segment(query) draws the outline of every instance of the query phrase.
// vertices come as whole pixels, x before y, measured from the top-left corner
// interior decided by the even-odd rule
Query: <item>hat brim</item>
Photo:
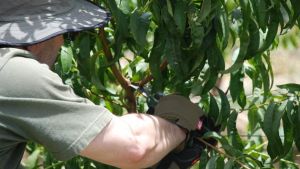
[[[0,22],[0,44],[3,45],[16,46],[20,46],[29,45],[44,41],[51,38],[56,36],[67,32],[71,32],[80,31],[93,28],[101,27],[108,23],[110,18],[110,14],[106,11],[99,7],[89,2],[81,0],[83,1],[74,1],[74,6],[71,10],[66,13],[61,14],[54,17],[41,19],[29,20],[18,21],[6,23]]]

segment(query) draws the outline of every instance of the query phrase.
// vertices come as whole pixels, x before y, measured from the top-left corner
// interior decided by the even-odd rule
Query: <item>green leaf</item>
[[[167,4],[167,10],[168,12],[171,16],[175,15],[173,13],[173,9],[172,4],[170,0],[166,0]]]
[[[257,21],[260,28],[264,31],[266,30],[267,26],[267,12],[268,10],[266,6],[266,1],[264,0],[251,0],[252,4],[255,7],[253,7],[255,15],[257,19],[255,20]]]
[[[288,119],[290,122],[291,123],[293,124],[297,118],[294,117],[297,111],[295,111],[293,102],[292,100],[288,100],[286,111],[286,112]]]
[[[249,15],[251,11],[250,5],[250,1],[246,0],[239,0],[240,5],[244,21],[243,21],[246,27],[246,24],[247,26],[250,18],[250,15]]]
[[[285,89],[292,93],[299,92],[300,92],[300,84],[290,83],[287,84],[279,85],[276,86],[281,89]]]
[[[296,111],[297,111],[296,118],[294,125],[295,126],[295,130],[294,134],[295,134],[294,138],[295,144],[299,152],[300,150],[300,131],[299,133],[300,129],[300,124],[299,126],[300,122],[300,106],[298,105],[297,104]]]
[[[195,52],[199,52],[199,50],[203,42],[203,40],[205,36],[204,27],[199,19],[201,15],[199,14],[201,13],[196,10],[191,10],[190,8],[188,15],[188,21],[189,27],[191,31],[191,37],[192,41],[191,48],[195,50],[197,51]]]
[[[266,100],[270,90],[270,79],[268,71],[265,66],[261,58],[259,57],[254,58],[256,59],[257,64],[261,79],[262,79],[263,86],[264,92],[264,99]]]
[[[291,124],[291,122],[288,118],[288,113],[290,112],[286,112],[283,116],[282,120],[283,124],[284,136],[284,151],[282,155],[281,156],[281,157],[285,157],[290,151],[293,145],[294,137],[294,127],[292,122]]]
[[[211,12],[212,10],[212,5],[211,0],[203,0],[201,6],[200,13],[199,17],[200,16],[198,21],[201,22],[205,20]]]
[[[228,116],[229,118],[230,112],[230,105],[227,97],[224,92],[220,89],[218,89],[218,92],[220,96],[221,100],[221,108],[220,113],[217,120],[216,124],[221,124],[227,121]]]
[[[211,68],[216,70],[217,71],[223,71],[225,68],[225,64],[223,56],[220,50],[217,46],[212,46],[208,53],[208,61],[209,65]]]
[[[220,39],[221,45],[220,43],[220,48],[221,50],[225,50],[228,44],[229,36],[230,32],[229,28],[228,17],[225,11],[221,13],[219,18],[218,19],[218,25],[216,25],[219,39]]]
[[[217,162],[218,156],[215,156],[211,157],[206,166],[206,169],[216,169],[217,167]]]
[[[27,169],[32,169],[36,168],[38,161],[39,156],[41,153],[40,149],[36,149],[32,152],[34,153],[31,153],[24,163],[25,165],[24,167]]]
[[[224,167],[224,169],[232,169],[234,166],[234,161],[231,159],[227,161]]]
[[[219,113],[219,108],[217,103],[213,95],[210,94],[210,100],[208,116],[210,117],[216,122],[218,118],[220,111]]]
[[[161,18],[162,16],[161,24],[162,28],[166,29],[169,35],[168,34],[168,38],[178,38],[179,36],[180,35],[175,22],[174,19],[173,15],[169,14],[167,10],[167,6],[163,6],[161,10]]]
[[[224,169],[224,158],[221,156],[219,156],[216,162],[216,166],[217,164],[216,169]]]
[[[90,57],[91,45],[90,45],[91,43],[90,36],[86,34],[81,34],[78,39],[79,41],[79,55],[80,59],[86,59]]]
[[[183,35],[185,30],[186,24],[186,18],[187,20],[186,12],[186,8],[187,4],[185,3],[188,3],[184,0],[177,0],[175,5],[174,16],[174,20],[181,35]]]
[[[68,161],[67,162],[65,166],[66,169],[81,169],[81,162],[78,158],[74,158]]]
[[[118,37],[120,36],[121,40],[124,37],[128,37],[128,28],[129,20],[128,16],[121,11],[118,7],[115,0],[109,0],[105,2],[107,2],[110,9],[115,19],[117,28],[116,27],[116,31],[120,33]]]
[[[241,158],[243,155],[243,153],[239,150],[230,145],[226,139],[218,134],[219,133],[213,132],[208,132],[204,134],[202,138],[205,139],[213,138],[217,140],[221,143],[222,147],[225,151],[228,154],[234,157]]]
[[[218,73],[214,70],[216,69],[208,69],[207,72],[208,70],[208,75],[206,81],[206,82],[203,87],[201,93],[201,95],[205,94],[211,90],[215,85],[217,81],[218,77]]]
[[[281,0],[281,4],[280,4],[281,6],[280,11],[282,16],[285,16],[282,20],[286,22],[282,23],[282,21],[280,22],[281,26],[281,34],[284,30],[285,28],[286,30],[286,26],[287,28],[289,23],[292,19],[292,9],[290,9],[289,5],[286,3],[282,3],[282,0]],[[286,23],[288,24],[285,24]]]
[[[243,62],[238,62],[240,63],[235,62],[231,67],[225,70],[220,72],[220,73],[225,74],[226,74],[234,72],[243,67]]]
[[[129,16],[122,12],[118,7],[115,0],[109,0],[105,2],[107,2],[110,9],[114,18],[115,19],[111,21],[115,21],[114,24],[114,39],[115,41],[116,42],[112,43],[112,47],[114,50],[114,60],[113,60],[109,62],[115,63],[122,55],[122,51],[123,45],[122,45],[125,41],[126,38],[129,38],[130,35],[129,30],[129,26],[130,20]]]
[[[92,62],[91,66],[90,71],[91,69],[91,82],[96,86],[98,90],[107,91],[105,87],[101,81],[99,77],[100,77],[99,74],[99,70],[98,72],[100,65],[99,67],[99,62],[98,57],[100,57],[96,54],[94,54],[91,59],[91,64]]]
[[[225,68],[225,64],[223,56],[220,50],[217,45],[216,40],[216,36],[214,31],[211,31],[210,34],[212,35],[210,41],[207,42],[209,47],[207,50],[206,54],[208,59],[208,63],[211,69],[214,69],[216,71],[223,71]]]
[[[193,59],[194,62],[192,67],[190,67],[191,69],[190,68],[190,73],[193,73],[197,71],[202,70],[205,65],[206,59],[204,56],[204,54],[200,52],[196,57],[194,61]]]
[[[292,9],[293,9],[293,14],[292,19],[291,17],[289,21],[286,25],[285,28],[292,28],[295,24],[297,20],[298,18],[299,20],[300,14],[300,1],[298,0],[290,0]]]
[[[233,102],[235,102],[237,99],[239,104],[243,109],[246,104],[246,97],[244,89],[244,82],[243,84],[244,78],[244,72],[243,74],[242,69],[239,69],[238,71],[231,73],[230,80],[230,86],[229,84],[230,93],[232,97]]]
[[[286,102],[284,105],[284,103],[278,108],[276,104],[275,103],[271,103],[268,107],[268,108],[265,115],[263,125],[263,130],[265,133],[267,137],[269,142],[267,148],[269,154],[271,158],[275,161],[279,158],[277,157],[280,156],[283,152],[283,147],[282,142],[280,138],[279,133],[280,122],[282,117],[284,113],[284,109],[286,105]]]
[[[229,68],[221,72],[223,74],[230,73],[235,71],[242,67],[244,60],[246,56],[250,40],[248,31],[246,29],[242,29],[240,35],[240,47],[238,56],[233,65]]]
[[[260,54],[266,51],[273,43],[278,31],[279,24],[279,20],[280,16],[279,17],[278,11],[274,10],[272,10],[273,15],[274,14],[270,19],[271,20],[269,25],[268,26],[268,31],[266,37],[266,39],[262,42],[264,42],[261,47],[260,47],[256,53],[256,54]]]
[[[248,113],[248,121],[249,119],[248,129],[250,133],[251,134],[255,133],[258,129],[259,125],[262,120],[262,118],[259,114],[258,112],[259,112],[257,107],[255,106],[251,106],[251,108]]]
[[[248,31],[244,29],[245,30],[240,30],[242,31],[239,36],[240,36],[240,47],[238,56],[235,62],[235,63],[239,63],[243,61],[244,61],[244,59],[246,56],[248,48],[250,42],[250,38],[249,33]]]
[[[255,21],[256,23],[256,21],[252,19],[250,20],[249,29],[249,37],[250,37],[249,41],[249,45],[247,50],[246,59],[249,59],[255,56],[256,53],[260,46],[260,33],[259,29],[256,24]]]
[[[269,79],[270,82],[269,89],[270,91],[273,86],[274,80],[274,76],[272,67],[271,58],[269,54],[263,54],[263,57],[267,65],[267,70],[270,81]]]
[[[152,48],[151,51],[149,59],[149,66],[151,73],[153,76],[154,77],[153,92],[157,92],[162,90],[163,86],[163,77],[160,69],[161,59],[165,46],[165,33],[162,29],[158,28],[157,28],[154,34],[154,43]]]
[[[164,49],[164,54],[168,61],[168,62],[173,70],[175,71],[175,75],[177,76],[178,80],[178,82],[182,83],[182,81],[185,77],[185,72],[187,72],[188,71],[183,69],[184,63],[183,59],[182,58],[182,52],[180,47],[180,43],[178,39],[177,38],[173,38],[169,37],[166,40],[165,51]]]
[[[161,1],[157,0],[153,0],[151,4],[151,10],[153,17],[153,21],[155,22],[159,22],[161,17],[161,9],[160,5]]]
[[[199,165],[199,169],[205,169],[206,166],[209,160],[209,157],[206,151],[202,151],[200,158],[201,163],[200,161]]]
[[[150,13],[143,13],[141,14],[137,11],[136,11],[131,15],[130,20],[130,26],[129,24],[130,30],[135,40],[141,47],[145,47],[147,43],[147,42],[146,38],[150,23]]]
[[[243,142],[242,144],[242,139],[240,137],[236,127],[236,123],[238,115],[239,114],[235,111],[233,111],[230,115],[227,126],[227,136],[228,134],[230,144],[237,149],[241,151],[243,151],[244,147]]]
[[[64,73],[66,74],[69,73],[72,67],[73,63],[72,64],[73,58],[73,52],[71,46],[66,46],[68,47],[63,46],[61,50],[61,52],[60,59],[63,72]]]

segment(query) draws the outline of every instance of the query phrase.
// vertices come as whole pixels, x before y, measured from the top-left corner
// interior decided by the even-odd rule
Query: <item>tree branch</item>
[[[144,85],[150,82],[153,78],[153,77],[151,74],[147,76],[142,80],[140,81],[138,85],[140,86],[138,87],[143,87]],[[162,64],[160,66],[160,70],[162,71],[166,68],[168,64],[167,60],[164,60]]]
[[[197,139],[209,147],[216,151],[220,154],[221,154],[230,159],[231,159],[237,163],[243,168],[247,169],[251,169],[249,167],[244,164],[236,158],[229,155],[223,152],[213,145],[207,142],[203,139],[201,138],[197,138]]]
[[[136,112],[136,99],[133,91],[131,87],[130,86],[131,82],[123,76],[119,69],[117,68],[116,64],[112,64],[110,67],[114,75],[119,83],[125,91],[126,95],[126,98],[128,106],[127,111],[130,112]],[[113,56],[110,50],[109,44],[107,39],[105,35],[104,28],[100,28],[99,35],[102,44],[103,50],[103,51],[108,61],[112,61],[113,60]]]

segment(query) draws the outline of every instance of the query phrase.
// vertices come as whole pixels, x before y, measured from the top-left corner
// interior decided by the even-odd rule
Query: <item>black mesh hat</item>
[[[66,32],[70,32],[79,31],[87,29],[101,27],[107,23],[110,18],[109,13],[97,6],[85,0],[0,0],[0,45],[8,45],[17,46],[34,44]]]

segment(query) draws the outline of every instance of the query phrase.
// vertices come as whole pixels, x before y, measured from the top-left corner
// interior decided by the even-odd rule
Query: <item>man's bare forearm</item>
[[[130,114],[120,117],[115,117],[94,140],[81,154],[82,155],[97,161],[123,168],[145,168],[155,164],[156,163],[172,150],[178,146],[185,138],[185,132],[177,126],[161,118],[149,115],[141,114]]]
[[[140,141],[139,145],[144,145],[143,149],[147,151],[143,155],[141,162],[145,164],[143,165],[146,167],[150,166],[156,163],[160,160],[172,150],[178,146],[185,138],[185,134],[182,129],[175,125],[161,118],[154,116],[138,114],[129,114],[131,115],[121,117],[125,121],[134,128],[134,135],[140,137],[139,141]],[[140,121],[136,124],[132,123],[132,121]],[[137,120],[141,118],[143,120]]]

